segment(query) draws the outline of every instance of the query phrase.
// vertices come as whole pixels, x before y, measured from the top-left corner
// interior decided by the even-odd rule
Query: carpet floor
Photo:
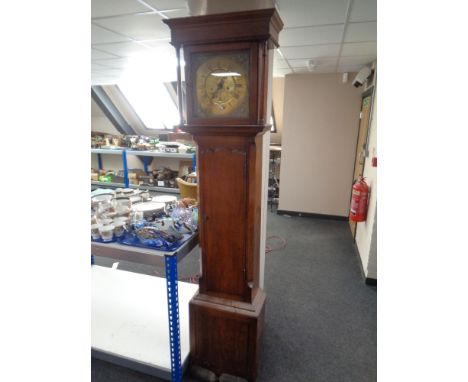
[[[265,289],[267,300],[262,352],[257,382],[373,382],[377,380],[376,328],[377,288],[364,283],[349,227],[347,222],[301,217],[288,217],[269,212],[268,217],[267,236],[279,236],[287,240],[284,248],[270,252],[266,255],[265,278]],[[92,358],[92,382],[156,382],[160,379]],[[179,278],[189,276],[197,272],[200,255],[197,247],[179,264]],[[148,274],[164,274],[164,270],[120,261],[119,269]],[[115,261],[96,257],[96,265],[110,266]],[[267,246],[276,247],[281,243],[278,239],[272,238],[267,241]],[[195,382],[186,375],[183,382]]]

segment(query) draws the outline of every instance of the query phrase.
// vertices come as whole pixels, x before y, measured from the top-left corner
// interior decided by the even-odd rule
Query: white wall
[[[285,75],[285,82],[282,141],[282,158],[280,174],[280,192],[279,209],[281,210],[343,216],[348,216],[358,130],[361,99],[361,90],[352,86],[351,82],[343,84],[341,74],[306,74]],[[351,72],[348,78],[354,78]]]
[[[367,269],[367,277],[377,279],[377,210],[375,213],[374,219],[373,230],[371,240],[371,244]]]
[[[359,252],[366,277],[377,279],[377,189],[377,167],[372,167],[371,161],[373,156],[377,157],[377,98],[375,93],[374,101],[371,119],[369,135],[369,156],[366,158],[363,176],[370,188],[370,194],[367,218],[365,222],[357,223],[356,235],[355,239]]]
[[[284,98],[284,84],[285,82],[284,77],[274,77],[272,83],[272,99],[275,117],[277,132],[275,133],[271,133],[271,143],[281,144],[281,140],[283,128],[283,120]]]

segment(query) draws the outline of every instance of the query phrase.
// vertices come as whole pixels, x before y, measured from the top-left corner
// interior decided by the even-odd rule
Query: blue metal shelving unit
[[[102,154],[106,154],[121,155],[124,175],[124,185],[126,188],[130,187],[128,175],[127,155],[132,155],[143,156],[144,171],[147,175],[149,172],[149,157],[163,157],[177,159],[191,159],[194,170],[195,172],[196,164],[196,154],[172,153],[164,153],[148,151],[141,151],[125,149],[91,149],[91,153],[97,154],[98,162],[98,167],[101,171],[103,168]],[[149,190],[163,192],[173,192],[178,193],[178,189],[173,189],[165,187],[147,187]],[[115,187],[119,187],[119,185],[115,183],[105,183],[99,184],[99,182],[94,182],[95,185],[104,185]]]
[[[170,255],[165,255],[165,262],[169,326],[171,365],[171,374],[172,382],[181,382],[183,372],[181,359],[180,330],[178,292],[177,257],[177,253]],[[92,152],[97,154],[98,158],[98,163],[99,169],[103,169],[102,159],[101,154],[120,154],[122,159],[124,178],[124,184],[127,189],[129,186],[128,169],[127,158],[127,154],[144,156],[144,170],[148,175],[148,156],[154,156],[192,159],[192,167],[196,170],[196,154],[171,154],[126,150],[127,149],[117,150],[92,149]],[[91,264],[94,264],[94,254],[91,257]]]
[[[167,301],[168,307],[169,329],[171,364],[171,378],[172,382],[181,382],[183,374],[183,367],[181,359],[180,328],[179,310],[178,289],[178,273],[177,269],[178,259],[178,251],[164,255],[165,268],[166,272]],[[128,177],[127,154],[127,150],[114,150],[111,154],[121,154],[123,165],[125,183],[125,187],[129,187]],[[102,167],[102,162],[100,156],[103,150],[94,150],[98,155],[99,166]],[[196,161],[196,154],[190,154],[192,159],[192,163],[195,171]],[[144,372],[144,369],[139,369],[139,365],[127,363],[128,366]],[[91,266],[95,263],[93,253],[91,256]],[[109,254],[104,257],[114,257]],[[189,248],[193,248],[193,242]],[[97,356],[99,352],[93,352]],[[100,357],[104,360],[103,356],[101,353]],[[108,358],[108,360],[112,362],[112,358]],[[180,254],[185,256],[185,253]]]

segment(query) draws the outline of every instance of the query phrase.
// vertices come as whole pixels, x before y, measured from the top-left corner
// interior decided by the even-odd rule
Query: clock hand
[[[218,82],[217,87],[212,96],[211,99],[212,100],[216,97],[219,92],[219,91],[223,89],[224,85],[224,78],[220,78],[222,79]]]

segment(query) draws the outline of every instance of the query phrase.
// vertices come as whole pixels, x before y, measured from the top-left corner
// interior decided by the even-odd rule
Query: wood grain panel
[[[204,262],[203,267],[203,277],[206,282],[206,290],[216,293],[225,293],[236,296],[241,299],[245,292],[245,258],[246,254],[245,241],[245,232],[241,227],[245,225],[246,215],[245,191],[246,183],[246,151],[231,147],[218,147],[212,148],[200,147],[199,154],[200,188],[203,192],[203,202],[201,206],[204,232],[203,241]],[[204,178],[203,174],[211,174]]]
[[[262,335],[265,310],[265,295],[261,292],[259,296],[253,303],[250,310],[246,310],[208,302],[198,299],[199,294],[190,301],[190,309],[191,361],[212,371],[218,375],[225,373],[245,378],[249,381],[255,381],[260,353],[259,345]]]

